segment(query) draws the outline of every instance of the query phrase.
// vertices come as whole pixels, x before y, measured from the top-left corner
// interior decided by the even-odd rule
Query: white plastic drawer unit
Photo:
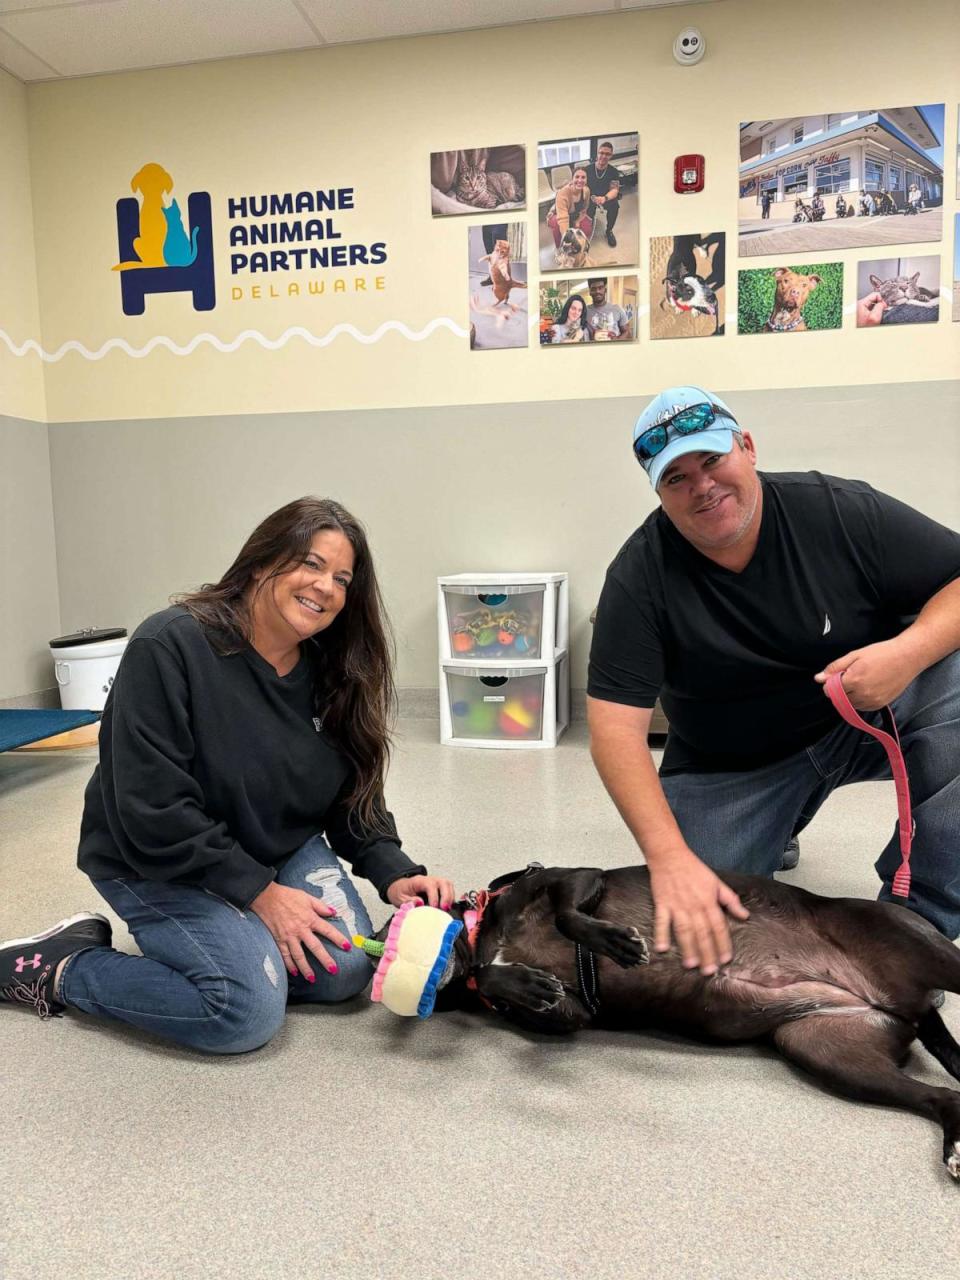
[[[552,661],[556,651],[567,647],[567,582],[565,574],[477,574],[445,577],[438,580],[439,596],[440,657],[478,662],[546,659]]]
[[[531,665],[512,667],[501,664],[495,668],[451,662],[442,664],[441,707],[441,740],[448,745],[499,747],[553,747],[569,722],[569,693],[567,685],[567,656],[562,653],[555,664]]]

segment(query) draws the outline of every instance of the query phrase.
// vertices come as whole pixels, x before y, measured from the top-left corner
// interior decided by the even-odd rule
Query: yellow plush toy
[[[403,905],[393,916],[385,943],[354,936],[353,941],[369,955],[381,957],[374,976],[371,998],[374,1002],[381,1002],[396,1015],[426,1018],[433,1012],[437,991],[449,960],[454,941],[463,928],[463,924],[441,910],[413,901]]]

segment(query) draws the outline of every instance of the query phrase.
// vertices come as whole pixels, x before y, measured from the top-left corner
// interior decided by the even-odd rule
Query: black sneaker
[[[792,837],[785,848],[782,855],[780,867],[781,872],[794,869],[798,865],[799,859],[799,842],[796,837]]]
[[[606,238],[607,244],[611,247],[617,247],[617,240],[615,235],[613,231],[608,231],[606,234]]]
[[[53,982],[56,969],[61,961],[79,951],[94,947],[111,946],[112,931],[109,921],[102,915],[84,912],[63,920],[44,933],[30,937],[0,942],[0,1001],[25,1004],[33,1007],[43,1020],[58,1013],[65,1007],[53,999]]]

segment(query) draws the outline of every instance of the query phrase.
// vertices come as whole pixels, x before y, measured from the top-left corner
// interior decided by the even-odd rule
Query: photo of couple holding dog
[[[544,271],[577,270],[585,267],[635,264],[638,260],[638,137],[637,133],[600,135],[538,144],[540,233],[540,268]]]

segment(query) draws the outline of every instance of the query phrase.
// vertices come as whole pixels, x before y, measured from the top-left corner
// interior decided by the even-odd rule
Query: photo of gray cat
[[[521,144],[431,153],[431,208],[434,216],[449,216],[482,212],[521,209],[525,207],[525,149]]]
[[[940,273],[940,260],[938,256],[864,261],[858,264],[857,327],[873,327],[900,324],[933,323],[939,319]]]

